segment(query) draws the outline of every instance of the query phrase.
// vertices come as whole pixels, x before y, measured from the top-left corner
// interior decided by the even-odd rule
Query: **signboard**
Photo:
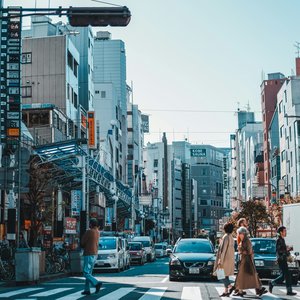
[[[206,149],[202,149],[194,148],[195,149],[190,149],[191,153],[191,157],[206,157]]]
[[[72,190],[71,193],[71,215],[74,216],[80,216],[81,207],[82,197],[82,191],[80,190]]]
[[[278,182],[279,186],[279,195],[281,196],[285,194],[285,181],[282,179],[281,178]]]
[[[82,113],[81,114],[81,126],[86,129],[87,127],[87,120],[86,116]]]
[[[6,144],[9,146],[18,144],[21,131],[21,54],[21,10],[15,10],[11,9],[6,13],[4,13],[4,17],[8,17],[1,20],[2,25],[1,28],[1,55],[0,59],[1,67],[1,77],[0,81],[1,87],[1,142]]]
[[[77,222],[76,218],[74,218],[66,217],[65,220],[65,233],[68,234],[76,234],[77,232],[76,228]]]
[[[149,133],[149,116],[147,115],[142,114],[141,116],[142,124],[141,124],[143,132],[145,133]]]
[[[96,147],[96,142],[95,133],[96,135],[95,128],[95,112],[88,112],[88,144],[90,149],[95,149]]]

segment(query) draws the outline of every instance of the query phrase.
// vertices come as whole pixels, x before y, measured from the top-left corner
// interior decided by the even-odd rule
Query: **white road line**
[[[139,300],[160,300],[161,298],[164,294],[167,289],[167,287],[154,287],[147,291]]]
[[[169,277],[170,276],[166,276],[161,282],[162,283],[164,283],[168,281]]]
[[[15,290],[13,291],[0,294],[0,300],[3,297],[9,297],[19,295],[24,293],[28,293],[34,291],[40,290],[44,288],[26,288],[24,289]]]
[[[60,293],[65,291],[72,290],[72,288],[56,288],[58,289],[54,289],[43,292],[38,293],[31,296],[29,297],[41,297],[48,296]]]
[[[200,300],[202,299],[201,292],[199,287],[183,287],[182,296],[181,295],[181,300]]]
[[[110,299],[118,300],[120,299],[134,290],[136,289],[134,288],[119,288],[119,289],[104,296],[97,299],[106,300],[112,300]]]
[[[292,296],[295,297],[296,299],[300,299],[300,292],[296,291],[292,290],[297,293],[297,296]],[[286,294],[287,291],[283,289],[280,289],[280,291]]]
[[[81,294],[83,290],[76,292],[72,294],[70,294],[60,298],[55,299],[57,300],[76,300],[84,296],[84,295]]]

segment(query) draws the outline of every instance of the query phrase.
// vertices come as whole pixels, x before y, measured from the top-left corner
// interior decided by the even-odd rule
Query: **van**
[[[128,240],[124,238],[122,238],[122,245],[124,252],[124,269],[129,269],[130,267],[130,256],[129,249]]]
[[[147,257],[147,261],[151,261],[152,262],[156,260],[154,245],[152,238],[149,236],[138,236],[133,238],[132,242],[141,242],[146,252]]]
[[[105,237],[100,237],[99,241],[98,254],[95,264],[94,269],[96,270],[105,269],[109,269],[114,270],[118,272],[120,272],[120,270],[124,270],[124,251],[121,238],[119,237],[103,236]]]

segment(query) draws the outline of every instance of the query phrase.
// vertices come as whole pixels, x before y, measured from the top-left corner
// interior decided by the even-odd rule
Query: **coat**
[[[219,261],[221,266],[224,270],[225,276],[230,276],[234,275],[235,263],[235,255],[234,244],[234,240],[231,234],[225,234],[222,239],[218,250],[214,268],[214,272],[217,269]]]
[[[245,238],[245,240],[240,243],[239,247],[239,251],[241,260],[240,261],[238,273],[236,277],[235,286],[236,290],[242,290],[255,288],[256,289],[261,289],[262,285],[255,268],[254,259],[253,260],[254,255],[251,242],[249,238]]]

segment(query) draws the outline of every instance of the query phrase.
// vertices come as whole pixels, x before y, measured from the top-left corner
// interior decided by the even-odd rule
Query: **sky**
[[[150,134],[146,134],[145,141],[155,142],[160,141],[163,132],[167,132],[168,141],[188,139],[192,144],[211,144],[217,147],[229,147],[229,135],[237,129],[237,117],[235,112],[238,108],[246,110],[249,104],[251,110],[255,111],[257,120],[261,121],[260,84],[268,73],[281,72],[287,76],[292,75],[295,68],[296,49],[293,44],[300,39],[300,0],[205,0],[112,0],[113,4],[125,5],[130,9],[132,16],[130,24],[126,27],[117,28],[113,27],[94,28],[94,31],[107,30],[112,33],[112,38],[124,40],[126,46],[127,68],[127,84],[133,83],[133,100],[143,113],[150,115]],[[4,6],[17,5],[27,7],[48,7],[49,1],[51,7],[64,6],[108,6],[88,0],[4,0]],[[29,20],[24,20],[24,24],[28,25]],[[53,20],[59,21],[58,17]]]

